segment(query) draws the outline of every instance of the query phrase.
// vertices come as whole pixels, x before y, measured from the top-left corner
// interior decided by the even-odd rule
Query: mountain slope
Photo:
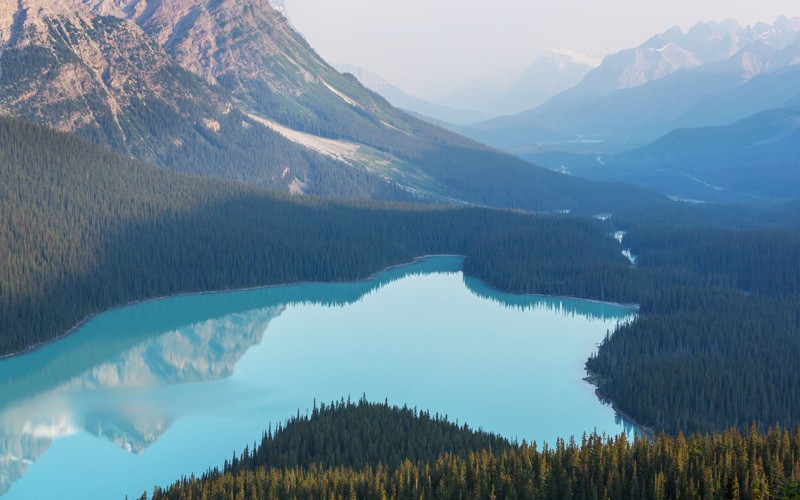
[[[729,125],[709,127],[678,129],[644,147],[611,155],[574,155],[564,154],[534,155],[532,159],[581,177],[636,184],[680,199],[710,202],[745,203],[776,203],[800,198],[800,107],[764,111]]]
[[[432,103],[407,94],[376,74],[358,66],[350,64],[336,64],[336,68],[343,73],[349,73],[356,77],[365,87],[376,92],[385,98],[394,106],[408,112],[417,117],[435,124],[439,122],[457,125],[475,123],[485,120],[490,116],[480,112],[464,109],[457,109]]]
[[[655,182],[649,184],[651,188],[671,186],[681,191],[674,193],[683,197],[716,201],[768,200],[779,201],[800,198],[800,108],[765,111],[726,126],[676,130],[646,147],[620,155],[618,159],[610,159],[611,163],[633,166],[642,173],[649,174]]]
[[[0,31],[8,34],[0,64],[3,72],[0,88],[4,114],[18,115],[79,134],[123,152],[184,172],[219,177],[286,191],[354,198],[429,200],[510,207],[544,211],[614,212],[639,202],[664,203],[657,198],[637,190],[620,196],[627,188],[601,186],[557,175],[426,123],[392,107],[385,99],[363,87],[353,76],[340,74],[322,60],[267,1],[223,0],[69,0],[65,5],[42,0],[21,0]]]
[[[240,112],[225,92],[183,69],[134,23],[117,17],[93,15],[60,3],[22,0],[14,14],[0,62],[0,113],[19,116],[74,133],[142,159],[155,162],[177,171],[241,181],[285,191],[295,177],[301,178],[313,193],[349,196],[402,198],[407,196],[400,190],[297,145]],[[340,177],[339,183],[315,182],[316,177]]]

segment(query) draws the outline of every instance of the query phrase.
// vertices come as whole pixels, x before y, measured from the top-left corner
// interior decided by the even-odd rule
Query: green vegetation
[[[761,430],[777,423],[788,427],[800,421],[800,377],[796,355],[800,348],[800,234],[777,231],[746,231],[645,229],[630,232],[627,238],[639,259],[641,316],[631,324],[620,327],[587,364],[587,368],[598,375],[600,394],[617,402],[621,408],[643,423],[670,431],[709,431],[731,426],[743,428],[755,421]]]
[[[791,395],[800,393],[800,378],[790,354],[800,351],[800,321],[796,304],[800,302],[800,235],[772,230],[735,231],[633,227],[624,241],[640,259],[632,268],[599,222],[476,208],[431,208],[281,197],[241,185],[178,175],[125,158],[75,138],[45,130],[16,119],[0,121],[0,219],[0,353],[13,353],[59,336],[87,316],[130,301],[173,294],[291,282],[353,280],[424,254],[450,253],[465,254],[465,271],[505,290],[523,293],[545,293],[641,304],[640,318],[618,329],[587,364],[598,385],[599,392],[640,423],[673,432],[708,431],[734,426],[743,429],[755,422],[761,430],[777,423],[788,427],[800,421],[800,405]]]
[[[496,436],[458,426],[423,412],[362,401],[357,404],[341,402],[315,409],[311,416],[295,416],[287,425],[265,435],[260,444],[225,463],[222,470],[212,469],[201,477],[183,478],[165,489],[155,487],[152,499],[209,498],[580,498],[797,498],[800,475],[800,426],[791,432],[774,427],[761,434],[754,430],[741,435],[737,430],[714,434],[671,437],[663,434],[652,440],[586,435],[577,440],[559,440],[554,446],[511,443]]]
[[[642,423],[675,433],[680,430],[711,431],[730,425],[742,428],[755,421],[761,430],[771,424],[794,425],[800,420],[800,378],[798,374],[797,353],[800,348],[800,296],[773,298],[726,289],[670,288],[649,294],[642,304],[641,315],[636,321],[618,328],[587,363],[587,368],[596,374],[600,395],[616,402],[621,409]]]
[[[433,463],[440,453],[447,453],[466,458],[470,451],[488,449],[499,451],[511,449],[512,445],[508,440],[493,434],[471,429],[465,424],[459,426],[448,421],[444,416],[406,407],[390,407],[387,401],[383,404],[369,403],[363,395],[358,403],[343,400],[314,406],[311,415],[296,415],[284,426],[279,424],[273,434],[271,429],[263,436],[260,445],[254,444],[252,450],[245,449],[241,456],[225,463],[224,471],[233,471],[264,466],[281,468],[308,467],[315,465],[324,468],[342,466],[361,468],[380,463],[391,471],[407,460]]]
[[[603,246],[610,239],[595,225],[574,219],[546,217],[478,208],[425,208],[414,206],[335,202],[316,198],[291,198],[263,192],[243,185],[179,175],[129,159],[70,136],[56,133],[16,119],[0,119],[0,262],[0,353],[16,352],[64,333],[88,315],[131,301],[183,292],[195,292],[304,281],[340,281],[366,277],[382,268],[428,254],[469,254],[487,239],[510,231],[548,235],[541,243],[542,258],[554,252],[553,246],[576,240],[572,247]],[[577,275],[572,295],[592,286],[580,284]],[[609,255],[616,266],[623,257]]]
[[[598,300],[635,303],[637,298],[637,274],[621,254],[619,245],[611,238],[600,240],[591,237],[591,232],[585,232],[594,225],[588,221],[584,221],[585,230],[575,234],[567,234],[546,226],[523,230],[516,229],[491,235],[467,255],[464,264],[465,273],[479,277],[496,288],[515,293],[533,293],[564,296],[574,296]]]
[[[0,355],[17,352],[61,335],[89,315],[130,301],[173,294],[291,282],[353,280],[424,254],[465,254],[465,271],[503,289],[521,293],[545,293],[641,304],[639,318],[616,329],[587,363],[599,393],[642,424],[676,435],[646,442],[586,435],[579,444],[560,441],[552,448],[521,445],[419,412],[366,403],[319,406],[309,418],[298,416],[218,471],[184,481],[153,496],[230,496],[553,497],[798,497],[800,476],[798,434],[780,430],[800,423],[800,374],[795,354],[800,351],[800,235],[771,228],[800,229],[800,203],[777,209],[680,205],[636,188],[598,184],[546,171],[412,118],[321,61],[291,29],[293,55],[269,54],[268,67],[287,92],[263,79],[221,74],[215,86],[182,68],[143,33],[112,17],[95,17],[90,21],[48,20],[32,45],[19,46],[14,32],[0,62],[0,98],[9,113],[52,124],[77,123],[75,132],[94,142],[176,171],[171,173],[72,137],[46,130],[16,119],[0,118]],[[402,173],[386,162],[378,174],[310,151],[260,125],[237,108],[239,104],[292,128],[368,146],[371,154],[398,160]],[[486,209],[408,206],[413,191],[483,205],[561,213],[612,213],[609,223]],[[339,202],[318,198],[297,199],[258,190],[265,187],[285,191],[294,178],[305,181],[311,194],[392,202]],[[110,68],[98,76],[81,56],[80,43],[90,39]],[[606,233],[628,228],[625,243],[639,259],[632,267]],[[78,97],[57,94],[66,64],[82,89]],[[679,432],[712,432],[731,427],[735,431],[685,438]],[[325,79],[307,86],[305,71]],[[23,28],[27,10],[22,10],[13,24]],[[231,30],[232,39],[247,39],[246,32]],[[295,68],[297,60],[311,60],[303,71]]]
[[[285,192],[295,176],[305,181],[311,194],[353,198],[374,198],[388,200],[411,200],[411,196],[379,177],[303,148],[247,117],[230,103],[230,96],[225,90],[211,85],[178,65],[148,37],[117,18],[99,16],[77,26],[67,18],[49,18],[41,45],[9,46],[3,53],[0,75],[0,98],[7,113],[52,126],[67,127],[74,122],[75,133],[96,143],[179,172],[244,182],[256,186]],[[111,67],[99,76],[84,58],[86,43],[97,48]],[[61,95],[66,64],[83,89],[79,97]],[[54,88],[52,93],[40,92],[44,88]]]
[[[568,294],[576,286],[571,277],[581,275],[579,294],[583,297],[640,304],[640,314],[634,322],[619,326],[587,363],[601,397],[614,401],[618,408],[643,425],[671,432],[708,432],[733,426],[744,429],[755,422],[760,430],[772,425],[794,426],[800,421],[800,376],[796,354],[800,347],[800,234],[775,230],[674,229],[657,227],[632,229],[625,237],[624,246],[629,246],[638,258],[635,268],[609,260],[615,246],[610,244],[593,249],[578,238],[552,246],[556,253],[544,256],[538,249],[543,236],[528,231],[501,235],[499,241],[487,240],[465,259],[465,269],[499,288],[524,293]]]

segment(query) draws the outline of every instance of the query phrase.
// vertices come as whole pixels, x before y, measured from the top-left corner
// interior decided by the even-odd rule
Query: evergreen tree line
[[[534,232],[511,232],[486,240],[465,260],[465,269],[497,287],[521,293],[550,293],[569,296],[570,276],[583,275],[580,292],[582,296],[641,305],[636,321],[618,326],[586,364],[600,396],[614,402],[616,406],[642,425],[671,432],[706,432],[734,426],[742,430],[754,422],[762,430],[771,425],[795,426],[800,420],[800,366],[796,354],[800,349],[800,235],[781,230],[742,230],[639,227],[625,235],[623,244],[637,256],[636,266],[610,262],[609,256],[620,249],[611,243],[592,254],[605,264],[595,266],[590,255],[585,255],[565,242],[551,247],[556,253],[541,261],[533,250],[542,238]],[[573,261],[572,254],[583,256]]]
[[[316,198],[293,198],[260,191],[243,185],[175,174],[116,154],[76,138],[46,130],[19,120],[0,119],[0,333],[0,353],[16,352],[64,333],[88,315],[135,300],[173,294],[306,281],[339,281],[363,278],[390,265],[402,263],[425,254],[469,254],[484,238],[513,230],[560,237],[551,241],[560,245],[574,238],[583,258],[589,256],[586,246],[607,244],[608,238],[596,225],[575,219],[538,216],[479,208],[443,208],[361,202],[337,202]],[[573,295],[587,286],[576,284]],[[539,244],[544,252],[550,239]]]
[[[703,435],[660,435],[654,439],[629,439],[623,434],[614,438],[593,434],[567,441],[560,439],[552,446],[529,443],[515,443],[414,410],[360,400],[357,404],[343,401],[316,408],[311,416],[294,416],[286,425],[264,435],[260,444],[235,456],[220,469],[213,469],[199,477],[186,477],[165,488],[154,487],[152,499],[216,498],[225,499],[300,498],[483,498],[578,498],[734,498],[755,499],[774,498],[800,498],[800,426],[791,431],[774,427],[762,433],[752,429],[744,433],[735,430]],[[397,450],[408,454],[398,461]]]
[[[792,395],[800,393],[797,363],[786,357],[798,349],[797,307],[800,249],[795,232],[633,228],[624,239],[638,257],[637,266],[630,266],[597,222],[566,217],[548,217],[476,208],[449,209],[361,202],[340,203],[316,198],[293,199],[234,184],[173,174],[114,154],[102,148],[13,119],[1,119],[0,124],[0,344],[0,353],[16,352],[58,336],[89,315],[129,301],[172,294],[303,281],[353,280],[424,254],[455,253],[466,255],[465,271],[509,292],[564,295],[641,304],[639,319],[620,328],[588,363],[602,394],[643,425],[674,431],[704,431],[735,426],[744,429],[755,421],[761,429],[777,423],[790,427],[800,420]]]

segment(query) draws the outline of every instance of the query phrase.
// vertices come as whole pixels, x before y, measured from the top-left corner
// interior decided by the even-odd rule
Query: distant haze
[[[330,62],[355,64],[378,74],[405,91],[422,98],[439,99],[455,88],[497,80],[530,64],[539,55],[551,48],[565,48],[595,56],[600,56],[640,44],[651,36],[677,25],[686,30],[699,21],[734,19],[744,26],[761,21],[771,23],[780,15],[800,16],[800,0],[560,0],[556,1],[524,0],[282,0],[294,25],[320,54]]]

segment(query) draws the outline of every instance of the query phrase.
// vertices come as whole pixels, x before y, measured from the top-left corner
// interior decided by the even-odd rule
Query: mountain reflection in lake
[[[258,438],[267,426],[321,401],[361,396],[438,411],[460,421],[508,436],[541,441],[596,430],[617,433],[624,428],[612,410],[598,402],[590,385],[582,381],[584,361],[610,328],[633,313],[626,307],[575,300],[503,294],[460,274],[461,258],[439,257],[388,270],[363,283],[307,284],[226,293],[183,296],[140,303],[97,316],[68,337],[30,353],[0,361],[0,492],[10,498],[91,497],[137,496],[157,484],[167,484],[184,474],[201,473]]]

